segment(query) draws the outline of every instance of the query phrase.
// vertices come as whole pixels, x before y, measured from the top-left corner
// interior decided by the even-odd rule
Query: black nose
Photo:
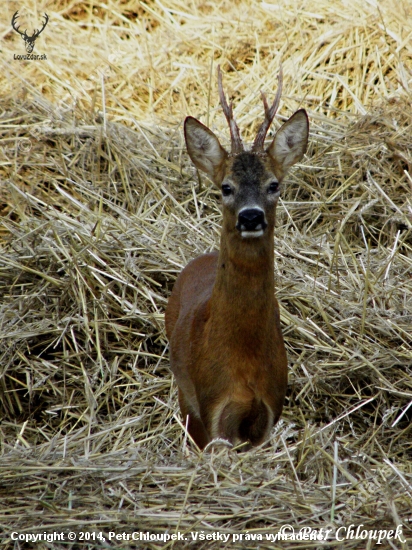
[[[249,209],[245,209],[240,212],[238,216],[238,223],[236,227],[240,231],[253,231],[258,230],[265,229],[266,225],[264,213],[262,210],[255,208],[251,208]]]

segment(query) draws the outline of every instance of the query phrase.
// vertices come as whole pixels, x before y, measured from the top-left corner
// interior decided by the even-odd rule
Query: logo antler
[[[24,33],[19,30],[20,27],[16,27],[16,23],[18,16],[18,12],[17,10],[13,16],[11,24],[14,30],[21,35],[25,42],[26,51],[31,54],[34,48],[35,42],[38,37],[47,25],[49,18],[45,12],[44,16],[45,20],[41,29],[39,30],[35,29],[32,35],[30,37],[27,33],[27,30],[24,31]]]

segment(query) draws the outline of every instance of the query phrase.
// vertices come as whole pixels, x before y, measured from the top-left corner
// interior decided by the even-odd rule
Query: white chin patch
[[[241,237],[244,238],[257,238],[263,236],[263,232],[264,233],[263,229],[259,229],[261,230],[249,231],[241,231]]]

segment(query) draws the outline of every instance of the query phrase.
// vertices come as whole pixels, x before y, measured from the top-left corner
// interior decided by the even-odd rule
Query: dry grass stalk
[[[347,7],[328,2],[209,4],[160,3],[109,2],[91,8],[80,2],[29,2],[20,16],[38,20],[46,10],[51,22],[37,42],[34,53],[47,52],[47,62],[17,62],[12,54],[24,52],[23,43],[8,23],[19,5],[8,3],[2,27],[0,243],[0,522],[3,532],[69,530],[130,531],[131,524],[152,532],[199,531],[274,533],[284,523],[300,527],[367,525],[386,529],[403,522],[405,536],[411,538],[412,284],[411,12],[408,2],[353,2]],[[240,128],[247,143],[261,121],[260,89],[272,93],[282,59],[285,91],[278,114],[280,120],[302,105],[310,112],[312,134],[306,161],[293,174],[282,193],[276,243],[276,271],[284,332],[290,361],[290,385],[284,415],[267,445],[242,455],[218,446],[200,455],[185,438],[168,364],[163,318],[164,305],[176,275],[189,259],[218,245],[220,219],[219,198],[206,180],[199,193],[196,177],[184,151],[180,127],[184,114],[201,117],[227,142],[224,118],[218,106],[215,70],[221,64]],[[345,548],[359,548],[359,541],[347,541]],[[297,543],[285,542],[283,548],[295,548]]]

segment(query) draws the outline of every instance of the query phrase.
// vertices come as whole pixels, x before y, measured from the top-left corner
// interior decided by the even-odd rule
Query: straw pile
[[[407,0],[339,3],[322,1],[194,3],[127,0],[102,4],[27,0],[23,9],[18,2],[8,1],[2,19],[0,117],[1,160],[0,223],[0,524],[5,549],[25,546],[11,540],[11,533],[124,532],[183,533],[186,542],[134,542],[136,548],[313,548],[338,546],[332,535],[331,543],[265,540],[282,526],[338,529],[352,525],[391,530],[402,524],[403,538],[411,540],[412,466],[411,426],[412,410],[412,109],[412,10]],[[219,194],[203,175],[201,185],[185,151],[181,129],[185,114],[200,117],[227,145],[228,131],[217,100],[216,67],[219,62],[243,137],[250,142],[263,114],[259,90],[274,94],[280,60],[284,71],[284,93],[274,129],[299,107],[307,108],[311,123],[310,147],[303,163],[288,177],[279,207],[275,247],[277,290],[290,367],[289,388],[283,416],[266,445],[242,454],[218,446],[202,454],[186,438],[178,410],[176,386],[169,370],[163,311],[176,275],[192,257],[218,247],[221,218]],[[23,41],[9,26],[14,12],[19,9],[23,29],[34,29],[46,11],[51,20],[36,42],[34,53],[48,55],[45,61],[16,61],[12,55],[25,53]],[[262,535],[263,541],[213,542],[193,538],[200,534]],[[129,547],[132,542],[95,540],[88,547]],[[344,548],[370,548],[369,541],[346,540]],[[53,542],[53,548],[80,547],[67,542]],[[397,541],[384,542],[393,548],[408,547]]]

